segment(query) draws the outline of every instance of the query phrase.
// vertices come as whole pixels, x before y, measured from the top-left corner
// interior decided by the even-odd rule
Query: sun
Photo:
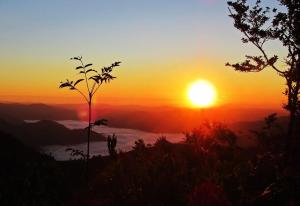
[[[188,89],[188,97],[193,106],[202,108],[211,106],[216,102],[217,94],[215,87],[208,81],[204,80],[199,80],[195,82],[191,84],[191,85]]]

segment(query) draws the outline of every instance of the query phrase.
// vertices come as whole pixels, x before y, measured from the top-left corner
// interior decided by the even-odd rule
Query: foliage
[[[84,151],[72,148],[68,148],[67,147],[66,152],[70,152],[70,155],[73,157],[78,158],[84,160],[86,159],[86,154],[85,156]]]
[[[115,62],[111,65],[107,67],[100,68],[100,72],[94,69],[90,68],[94,64],[88,63],[90,64],[84,64],[82,58],[83,57],[74,57],[70,59],[72,60],[76,60],[80,62],[80,63],[81,64],[74,69],[79,70],[79,75],[83,76],[75,81],[73,81],[66,79],[65,83],[61,81],[60,88],[64,88],[65,87],[71,89],[69,90],[74,90],[80,93],[88,103],[89,101],[98,90],[103,83],[108,83],[112,80],[116,78],[111,74],[114,68],[120,66],[120,62]],[[84,93],[80,90],[77,87],[80,82],[85,82],[87,89],[87,94]]]
[[[136,144],[132,147],[133,151],[145,151],[146,149],[146,145],[143,139],[139,139],[137,140],[136,140],[134,144]]]
[[[260,149],[274,152],[275,153],[279,153],[284,151],[285,144],[284,140],[285,140],[284,130],[281,125],[276,122],[278,118],[276,113],[273,113],[266,117],[264,126],[258,131],[252,131],[255,135],[258,141],[258,143],[260,147]]]
[[[199,185],[195,187],[191,194],[189,196],[189,201],[188,205],[191,206],[200,206],[198,205],[205,206],[230,206],[231,204],[228,200],[222,188],[218,186],[211,182],[204,182]]]
[[[93,125],[96,126],[107,125],[107,120],[105,119],[99,119],[101,120],[96,120]]]
[[[287,104],[283,107],[290,112],[290,121],[288,129],[288,136],[286,144],[287,150],[294,150],[293,145],[296,141],[292,138],[296,138],[296,126],[299,120],[300,108],[299,93],[300,95],[300,32],[300,1],[292,0],[279,0],[278,3],[284,7],[279,9],[261,6],[261,0],[256,0],[256,3],[252,7],[247,0],[237,0],[235,1],[228,1],[230,16],[234,21],[234,26],[243,33],[242,42],[246,44],[250,43],[256,47],[261,54],[260,56],[250,55],[246,55],[246,59],[244,62],[233,64],[227,63],[226,65],[234,68],[235,70],[245,72],[259,72],[269,67],[276,71],[279,75],[285,79],[287,87],[284,93],[287,97]],[[287,56],[282,60],[286,63],[284,69],[279,68],[277,63],[280,58],[276,55],[267,55],[266,44],[272,41],[280,41],[285,49],[287,50]]]
[[[117,153],[116,150],[117,140],[117,138],[114,133],[111,137],[110,134],[107,138],[107,143],[109,154],[111,157],[115,157]]]
[[[155,141],[154,146],[156,148],[162,150],[162,151],[168,153],[166,152],[170,152],[172,145],[172,143],[167,140],[165,136],[162,136],[160,137]]]
[[[206,122],[196,129],[186,134],[186,141],[175,144],[171,143],[164,137],[159,137],[153,146],[146,145],[142,139],[136,141],[132,151],[120,153],[114,158],[108,157],[94,157],[90,159],[91,174],[89,186],[86,190],[82,167],[83,160],[75,160],[64,162],[57,162],[49,157],[39,159],[40,155],[35,151],[33,156],[38,157],[31,159],[24,150],[19,147],[9,153],[6,148],[15,148],[2,143],[0,159],[4,167],[0,171],[0,185],[6,190],[0,190],[0,203],[10,200],[11,205],[70,205],[74,206],[87,205],[121,205],[125,206],[146,205],[227,205],[247,206],[268,205],[300,205],[300,178],[299,169],[292,168],[288,171],[282,166],[282,157],[284,132],[278,129],[276,115],[273,114],[266,118],[265,125],[255,133],[260,145],[255,148],[240,148],[236,143],[237,136],[223,124]],[[276,141],[272,141],[275,134],[281,137]]]

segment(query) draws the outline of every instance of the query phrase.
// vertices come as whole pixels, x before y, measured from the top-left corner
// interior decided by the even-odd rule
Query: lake
[[[116,128],[104,126],[94,126],[93,131],[101,134],[106,137],[109,135],[115,134],[117,137],[117,151],[121,151],[125,152],[131,150],[134,145],[134,142],[139,139],[143,139],[146,144],[153,144],[160,137],[164,136],[169,141],[173,143],[180,142],[184,140],[185,136],[183,133],[152,133],[134,129]],[[65,146],[59,145],[54,145],[43,147],[42,151],[53,156],[57,160],[69,160],[74,158],[70,156],[70,153],[65,151],[68,148],[72,148],[81,150],[85,152],[87,147],[86,142],[82,144]],[[108,155],[107,144],[103,142],[90,142],[90,152],[91,156],[101,155],[103,156]],[[71,120],[65,120],[63,121],[56,121],[59,123],[70,129],[81,129],[87,127],[88,123],[86,122]]]

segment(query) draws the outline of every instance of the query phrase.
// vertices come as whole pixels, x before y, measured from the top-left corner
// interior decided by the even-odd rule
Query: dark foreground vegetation
[[[236,145],[237,136],[223,125],[207,123],[186,135],[186,139],[182,143],[174,144],[170,143],[163,137],[159,138],[154,145],[147,145],[141,140],[134,145],[132,151],[124,153],[113,153],[114,146],[109,147],[111,156],[90,158],[89,181],[87,185],[85,160],[76,160],[61,162],[55,161],[52,157],[41,154],[28,147],[6,133],[1,132],[0,157],[1,166],[0,173],[0,205],[27,205],[50,206],[58,205],[75,206],[79,205],[94,206],[126,205],[130,206],[141,205],[191,205],[207,206],[248,205],[300,205],[300,179],[299,164],[296,164],[300,154],[295,154],[293,163],[285,161],[284,132],[280,125],[276,125],[276,116],[272,115],[265,119],[265,126],[258,131],[253,131],[258,141],[257,147],[245,149]]]

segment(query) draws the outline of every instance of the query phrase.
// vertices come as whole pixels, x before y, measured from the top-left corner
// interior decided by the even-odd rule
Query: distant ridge
[[[76,111],[70,109],[42,104],[23,104],[13,103],[9,104],[5,103],[0,103],[0,118],[10,122],[14,122],[18,120],[67,120],[65,119],[73,120],[77,120],[78,118]]]
[[[11,124],[5,121],[0,119],[0,130],[11,135],[15,137],[25,144],[33,147],[38,148],[43,146],[54,145],[69,145],[85,143],[86,141],[86,133],[87,133],[86,129],[77,129],[71,130],[60,124],[56,122],[48,120],[44,120],[33,123],[27,123],[23,122],[23,123],[17,125],[15,124]],[[93,132],[92,131],[91,137],[91,141],[104,141],[107,139],[103,135]]]
[[[283,110],[270,108],[248,107],[225,106],[202,109],[197,109],[174,107],[141,107],[119,106],[106,106],[98,105],[100,106],[95,106],[94,117],[107,119],[109,126],[136,129],[152,132],[186,132],[198,127],[206,120],[211,121],[221,122],[228,125],[238,122],[250,122],[263,121],[265,117],[273,113],[278,113],[278,116],[285,116],[288,114]]]

